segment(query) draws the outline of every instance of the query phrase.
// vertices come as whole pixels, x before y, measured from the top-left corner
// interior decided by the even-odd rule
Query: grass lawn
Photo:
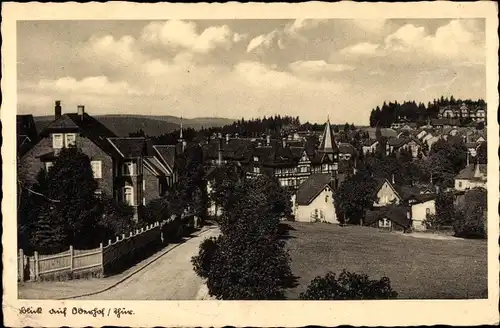
[[[448,299],[487,298],[487,243],[483,240],[436,240],[411,237],[396,233],[382,232],[375,228],[355,226],[341,227],[324,223],[313,223],[287,222],[291,228],[287,241],[287,247],[292,258],[292,271],[298,279],[298,286],[287,291],[288,299],[298,299],[299,294],[304,291],[312,279],[329,271],[340,273],[342,269],[368,274],[371,279],[379,279],[384,276],[389,277],[394,290],[398,292],[400,299]]]

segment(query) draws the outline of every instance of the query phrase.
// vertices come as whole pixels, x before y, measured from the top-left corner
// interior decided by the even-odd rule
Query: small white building
[[[377,149],[379,142],[375,139],[367,139],[363,144],[362,148],[363,154],[372,153],[374,153]]]
[[[455,178],[455,190],[462,191],[472,189],[478,187],[482,188],[486,188],[487,182],[487,164],[476,164],[474,165],[470,165],[463,169]]]
[[[375,194],[375,198],[373,206],[376,207],[381,207],[389,205],[399,205],[402,200],[402,198],[391,183],[386,179],[377,179],[377,185],[374,190]]]
[[[414,195],[407,199],[410,208],[412,227],[413,231],[425,231],[426,229],[424,222],[429,215],[435,215],[436,211],[435,202],[436,194],[418,194]]]
[[[339,223],[337,217],[334,204],[333,193],[332,178],[331,174],[312,174],[300,185],[296,193],[292,199],[292,212],[295,218],[295,221],[304,222],[318,222]]]

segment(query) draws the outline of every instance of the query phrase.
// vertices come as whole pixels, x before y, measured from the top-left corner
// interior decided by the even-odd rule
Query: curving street
[[[196,299],[199,292],[203,287],[202,279],[196,275],[192,268],[191,259],[198,251],[200,243],[206,238],[219,235],[219,230],[215,228],[203,233],[199,236],[191,238],[184,243],[173,249],[142,270],[116,286],[99,294],[78,298],[80,300],[192,300]]]

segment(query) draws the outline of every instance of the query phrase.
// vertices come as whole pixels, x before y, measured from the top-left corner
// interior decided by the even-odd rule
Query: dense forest
[[[400,103],[396,102],[383,103],[382,107],[378,106],[371,111],[370,118],[370,126],[374,127],[378,126],[383,127],[389,127],[400,118],[406,117],[405,118],[410,121],[423,123],[432,118],[438,118],[439,108],[451,105],[457,105],[464,103],[470,106],[486,106],[485,100],[481,99],[475,101],[468,99],[467,100],[455,99],[452,95],[450,98],[441,96],[441,98],[433,100],[426,105],[423,103],[416,103],[415,101],[411,101]]]
[[[269,134],[273,137],[285,135],[293,131],[322,131],[324,128],[324,123],[319,124],[306,122],[301,124],[299,117],[284,116],[277,115],[273,116],[246,120],[243,118],[234,122],[231,124],[220,127],[201,128],[199,131],[192,128],[183,128],[183,138],[187,141],[199,141],[206,140],[210,135],[219,134],[223,136],[227,134],[233,135],[237,135],[241,137],[260,137],[264,134]],[[173,144],[178,141],[180,134],[180,130],[178,129],[159,136],[148,136],[156,140],[157,143],[166,144]],[[346,123],[345,124],[332,126],[335,132],[353,130],[355,130],[355,125]],[[141,129],[128,135],[132,136],[147,136],[144,131]]]

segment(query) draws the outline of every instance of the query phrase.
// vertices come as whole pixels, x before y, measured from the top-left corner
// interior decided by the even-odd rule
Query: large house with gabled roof
[[[165,192],[177,179],[176,174],[175,159],[179,147],[174,146],[173,151],[170,146],[153,145],[150,139],[142,137],[118,137],[104,125],[92,116],[86,113],[84,106],[78,106],[76,113],[63,113],[60,101],[55,102],[55,118],[40,134],[39,141],[20,158],[21,167],[24,171],[28,183],[35,181],[39,170],[50,170],[63,147],[77,147],[90,158],[94,177],[98,184],[97,194],[113,198],[131,205],[135,211],[135,218],[139,219],[142,208],[151,200],[162,196]]]

